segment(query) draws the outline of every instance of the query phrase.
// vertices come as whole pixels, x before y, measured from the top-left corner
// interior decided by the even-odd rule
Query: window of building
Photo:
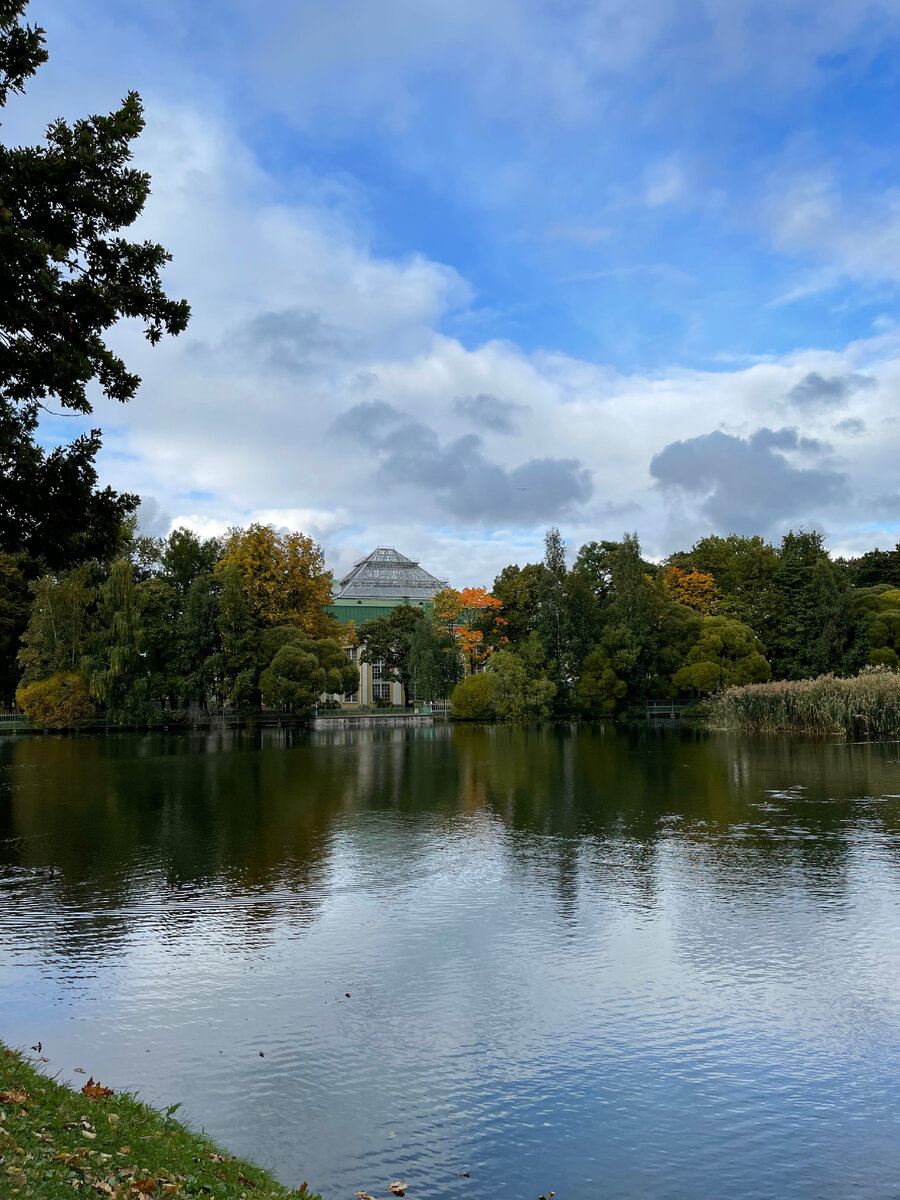
[[[372,677],[373,681],[379,681],[383,679],[385,665],[383,660],[378,660],[372,663]]]
[[[342,699],[344,703],[352,704],[353,703],[358,703],[358,692],[349,692],[343,694]]]
[[[375,682],[373,685],[373,698],[377,700],[390,701],[391,697],[391,684],[388,682]]]
[[[345,653],[352,663],[356,663],[358,660],[358,646],[348,646],[344,648]]]

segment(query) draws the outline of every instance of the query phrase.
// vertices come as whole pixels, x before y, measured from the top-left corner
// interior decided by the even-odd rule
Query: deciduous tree
[[[505,621],[502,615],[502,603],[484,588],[465,588],[460,591],[448,588],[436,593],[431,602],[432,618],[438,627],[455,639],[470,671],[475,671],[494,651],[497,646],[505,643]]]
[[[609,655],[604,647],[599,646],[585,658],[575,689],[575,697],[579,710],[585,715],[591,717],[608,717],[615,714],[624,698],[627,690],[626,683],[617,677],[612,667]]]
[[[167,298],[159,275],[170,257],[160,244],[129,240],[119,234],[139,217],[149,192],[149,176],[131,166],[132,144],[145,125],[140,98],[132,91],[116,111],[68,123],[60,118],[49,125],[44,145],[0,147],[0,541],[9,553],[21,549],[58,571],[93,556],[106,557],[115,552],[122,519],[137,506],[137,498],[98,488],[94,460],[100,444],[100,431],[95,429],[46,455],[36,437],[38,413],[47,400],[86,415],[92,411],[87,386],[95,381],[106,396],[121,401],[132,399],[141,381],[105,341],[108,331],[122,316],[142,321],[149,342],[183,331],[190,315],[186,301]],[[19,93],[47,56],[42,29],[22,23],[27,0],[0,0],[0,107],[12,93]]]
[[[687,570],[671,564],[667,569],[664,575],[665,586],[672,600],[705,615],[714,615],[718,608],[721,598],[721,594],[711,573],[699,571],[695,568]]]
[[[17,657],[20,646],[20,638],[26,627],[29,618],[31,602],[22,555],[11,555],[0,550],[0,705],[12,702],[20,674]]]
[[[222,557],[214,569],[221,574],[233,566],[239,573],[251,616],[261,626],[293,625],[312,637],[321,637],[333,632],[335,623],[324,610],[331,597],[331,575],[326,570],[321,547],[309,537],[299,532],[277,531],[273,527],[256,523],[245,529],[232,529],[226,540]]]
[[[83,658],[88,652],[97,595],[90,566],[84,565],[56,576],[44,575],[30,585],[32,600],[27,628],[22,637],[18,658],[23,686],[59,674],[70,674],[81,668]]]
[[[307,712],[322,694],[339,694],[358,690],[359,674],[356,665],[351,662],[339,644],[331,639],[307,639],[298,630],[289,630],[291,636],[275,653],[270,664],[260,675],[260,688],[264,703],[299,713]]]
[[[258,693],[256,687],[259,670],[258,653],[260,630],[252,614],[241,571],[236,565],[226,563],[216,568],[216,578],[221,588],[219,605],[218,626],[221,638],[222,655],[221,676],[225,702],[238,709],[251,706]]]
[[[143,629],[140,594],[136,590],[131,562],[124,559],[113,564],[108,580],[100,590],[97,626],[90,662],[90,692],[103,706],[109,719],[118,724],[138,724],[147,721],[150,715],[148,674],[143,651]]]
[[[417,623],[410,637],[409,648],[409,672],[412,694],[417,701],[428,701],[447,697],[460,679],[462,667],[458,645],[451,635],[436,629],[431,621],[425,620]]]
[[[16,699],[19,706],[35,727],[47,729],[68,729],[78,726],[93,715],[94,709],[86,676],[81,671],[56,673],[48,678],[20,686],[16,693]]]
[[[407,698],[411,698],[411,668],[410,655],[412,638],[419,627],[426,624],[423,609],[407,605],[398,605],[385,615],[363,623],[359,628],[357,636],[364,647],[360,657],[363,662],[373,663],[382,662],[387,671],[383,678],[394,680],[401,683],[406,690]]]
[[[727,617],[704,617],[699,639],[688,653],[684,666],[675,674],[675,684],[683,690],[691,689],[707,694],[726,686],[768,681],[772,672],[763,654],[763,646],[748,626]]]

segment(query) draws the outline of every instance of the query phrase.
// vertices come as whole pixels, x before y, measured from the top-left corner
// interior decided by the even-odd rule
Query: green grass
[[[850,678],[823,675],[813,679],[755,684],[728,688],[712,702],[712,726],[720,728],[730,728],[753,732],[841,733],[863,737],[886,736],[900,733],[900,673],[883,668],[866,668],[861,674]]]
[[[14,1200],[20,1197],[38,1200],[72,1200],[73,1195],[134,1200],[195,1196],[214,1197],[224,1200],[284,1200],[308,1196],[305,1184],[291,1192],[260,1168],[222,1152],[205,1136],[191,1131],[172,1118],[175,1106],[166,1113],[155,1110],[128,1094],[91,1097],[40,1072],[20,1053],[0,1045],[0,1196]]]

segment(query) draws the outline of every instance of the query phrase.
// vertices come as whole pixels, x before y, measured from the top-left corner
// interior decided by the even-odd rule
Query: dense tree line
[[[642,711],[647,701],[670,698],[703,698],[730,684],[809,678],[827,672],[850,675],[868,664],[900,669],[900,544],[892,551],[873,550],[855,559],[832,559],[818,532],[791,531],[775,546],[758,537],[710,535],[656,565],[643,557],[637,535],[582,545],[569,568],[558,529],[547,533],[543,562],[505,567],[494,581],[493,595],[501,606],[488,636],[495,652],[481,675],[468,677],[454,693],[454,711],[465,717],[517,717],[568,713],[594,717]]]
[[[39,723],[64,726],[102,712],[110,722],[134,725],[188,710],[247,712],[266,707],[304,713],[322,697],[356,691],[359,673],[344,650],[357,643],[361,661],[381,664],[382,677],[403,683],[408,702],[452,696],[456,715],[472,718],[522,720],[566,714],[593,718],[640,712],[650,700],[706,697],[732,684],[853,674],[867,664],[900,670],[900,547],[847,560],[831,558],[818,532],[789,532],[776,547],[759,537],[709,536],[655,564],[644,557],[636,535],[582,545],[569,567],[559,530],[547,532],[542,562],[504,567],[490,592],[483,588],[446,589],[426,609],[404,605],[357,628],[338,625],[327,612],[331,580],[320,548],[307,536],[258,525],[206,540],[182,528],[163,540],[137,536],[131,522],[119,533],[117,554],[28,578],[16,555],[0,553],[0,616],[2,701],[17,701]]]
[[[160,540],[124,534],[122,554],[109,562],[93,560],[60,572],[46,572],[28,585],[15,577],[14,558],[6,555],[8,591],[24,603],[27,620],[13,662],[5,662],[5,677],[19,677],[15,696],[22,708],[38,724],[67,727],[100,712],[112,723],[137,724],[172,718],[173,710],[246,711],[266,706],[305,713],[321,694],[351,692],[358,684],[358,672],[336,639],[344,634],[325,611],[331,583],[320,548],[307,536],[255,525],[220,539],[202,539],[183,528]]]

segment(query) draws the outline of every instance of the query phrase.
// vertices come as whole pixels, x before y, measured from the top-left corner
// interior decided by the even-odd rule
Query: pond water
[[[271,1167],[283,1181],[349,1200],[359,1188],[381,1196],[391,1179],[407,1178],[410,1200],[533,1198],[552,1189],[559,1198],[882,1198],[900,1192],[900,746],[744,739],[667,729],[551,728],[528,730],[438,726],[416,731],[0,738],[0,1036],[19,1046],[42,1042],[49,1069],[79,1082],[75,1068],[180,1110],[230,1149]]]

